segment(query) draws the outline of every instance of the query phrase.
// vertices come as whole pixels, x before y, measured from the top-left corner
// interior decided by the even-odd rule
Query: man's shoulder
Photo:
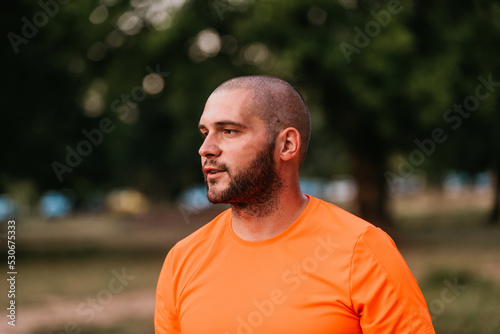
[[[315,220],[315,224],[324,229],[328,229],[337,233],[348,234],[354,236],[358,236],[363,233],[369,228],[374,226],[372,224],[353,214],[329,202],[310,196],[313,206],[309,216],[309,219]]]
[[[373,251],[374,249],[379,250],[388,249],[393,242],[389,235],[383,230],[355,215],[335,205],[320,199],[315,199],[316,201],[312,211],[308,216],[309,221],[306,225],[309,230],[316,236],[320,235],[331,243],[336,245],[352,255],[356,248],[360,245]]]

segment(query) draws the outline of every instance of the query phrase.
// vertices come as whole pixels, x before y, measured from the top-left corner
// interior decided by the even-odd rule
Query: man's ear
[[[278,137],[279,146],[280,150],[279,153],[280,159],[284,161],[288,161],[296,157],[298,158],[301,144],[300,134],[297,129],[291,127],[283,129],[280,133]]]

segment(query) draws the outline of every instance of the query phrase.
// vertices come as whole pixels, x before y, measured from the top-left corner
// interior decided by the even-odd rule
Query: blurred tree
[[[490,224],[500,223],[500,114],[500,69],[496,54],[500,54],[500,3],[493,1],[470,1],[457,3],[452,12],[434,2],[419,2],[416,17],[429,17],[426,21],[418,23],[419,29],[426,32],[422,37],[422,44],[426,44],[439,31],[444,39],[435,47],[441,49],[446,42],[456,61],[456,72],[455,81],[451,87],[454,93],[454,101],[441,111],[442,121],[448,140],[435,149],[438,154],[432,157],[430,171],[440,174],[451,169],[465,171],[474,174],[488,170],[492,172],[494,195],[490,217]],[[431,125],[438,127],[440,122]],[[417,20],[413,24],[417,27]]]
[[[26,1],[2,3],[2,25],[4,39],[3,50],[0,56],[2,65],[2,112],[0,113],[2,157],[0,177],[0,192],[6,191],[14,185],[30,180],[34,181],[34,191],[39,192],[52,188],[72,187],[68,182],[59,183],[50,165],[56,160],[64,161],[68,146],[75,150],[78,142],[83,139],[82,130],[99,127],[96,120],[82,115],[78,98],[82,83],[68,73],[66,68],[69,61],[68,57],[79,48],[79,40],[75,40],[71,34],[76,28],[70,17],[60,14],[52,18],[40,5]],[[75,172],[72,176],[77,180],[83,175],[95,185],[107,181],[111,172],[102,148],[94,149],[93,156],[100,164],[83,163],[78,168],[78,177]],[[52,14],[65,8],[54,2],[58,6],[51,9]]]
[[[461,127],[459,136],[455,136],[456,118],[462,117],[458,111],[447,112],[453,105],[475,92],[476,87],[491,79],[492,73],[499,73],[493,49],[499,47],[499,5],[492,1],[458,3],[452,10],[440,2],[393,1],[365,1],[274,1],[271,9],[266,1],[256,3],[248,20],[239,20],[235,30],[247,43],[254,42],[264,43],[274,56],[275,62],[268,72],[275,73],[316,93],[329,131],[339,133],[350,156],[351,170],[359,183],[359,203],[361,216],[376,224],[386,226],[390,225],[390,217],[387,210],[388,186],[395,182],[394,177],[409,177],[418,169],[428,165],[428,160],[435,160],[441,171],[452,168],[476,171],[497,165],[500,125],[497,107],[498,95],[490,92],[472,121]],[[451,155],[443,154],[441,144],[453,136],[466,139],[466,144],[450,139]],[[401,155],[394,166],[388,165],[389,158],[397,152]],[[498,214],[498,185],[496,205],[492,217]],[[398,172],[389,172],[393,168]]]
[[[446,111],[475,92],[479,76],[497,81],[498,65],[496,61],[500,21],[499,6],[495,1],[471,1],[454,5],[452,11],[445,3],[426,1],[284,1],[209,0],[205,1],[145,1],[107,0],[61,3],[54,1],[58,11],[53,15],[39,4],[24,0],[1,5],[10,7],[2,11],[6,49],[2,54],[5,67],[2,83],[7,94],[0,122],[9,125],[3,133],[1,185],[29,176],[42,189],[69,187],[82,195],[96,188],[107,189],[117,186],[135,186],[159,199],[171,198],[187,185],[202,181],[197,151],[200,142],[196,127],[204,102],[212,90],[223,81],[237,75],[268,74],[284,78],[299,88],[306,98],[313,114],[313,136],[309,156],[303,169],[304,174],[329,176],[334,172],[351,171],[359,182],[359,205],[361,216],[379,225],[390,226],[388,207],[389,187],[396,177],[408,177],[418,168],[433,167],[437,173],[452,167],[473,171],[499,166],[498,94],[494,92],[455,130],[457,112],[448,115]],[[103,133],[101,142],[59,181],[53,162],[67,165],[68,147],[76,151],[82,140],[88,140],[83,131],[98,130],[103,119],[110,119],[108,133]],[[48,20],[27,38],[26,21],[40,20],[39,12],[45,12]]]
[[[360,185],[358,199],[361,216],[373,223],[387,227],[391,224],[387,206],[388,194],[386,175],[389,155],[396,150],[404,151],[410,148],[413,140],[422,134],[428,119],[436,116],[436,110],[443,110],[452,100],[451,84],[455,71],[453,59],[448,59],[450,51],[440,49],[427,55],[418,55],[426,51],[418,48],[419,38],[418,32],[412,32],[409,22],[414,12],[412,3],[393,1],[371,2],[351,2],[312,1],[274,2],[273,10],[262,16],[267,5],[260,1],[253,9],[254,14],[248,21],[240,20],[237,31],[248,39],[263,42],[268,46],[275,58],[274,72],[317,93],[326,127],[331,132],[339,133],[350,157],[350,169]]]

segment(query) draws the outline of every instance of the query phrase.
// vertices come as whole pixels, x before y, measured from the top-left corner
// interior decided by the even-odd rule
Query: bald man
[[[199,230],[177,243],[168,253],[158,281],[155,317],[155,334],[176,333],[192,334],[209,333],[226,334],[327,333],[434,333],[426,303],[415,280],[393,242],[383,231],[331,204],[302,193],[299,184],[299,170],[305,158],[310,135],[310,114],[302,97],[291,85],[281,79],[265,76],[236,77],[220,85],[208,98],[198,126],[205,140],[199,150],[209,200],[213,203],[228,203],[232,206]]]

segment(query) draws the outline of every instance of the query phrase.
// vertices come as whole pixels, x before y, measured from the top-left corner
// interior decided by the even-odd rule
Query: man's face
[[[281,189],[282,184],[274,166],[274,157],[275,139],[269,137],[266,124],[257,116],[255,111],[250,109],[252,96],[251,91],[239,90],[221,91],[211,95],[207,102],[199,124],[200,130],[205,139],[199,151],[201,157],[203,172],[207,186],[207,198],[214,203],[236,203],[241,204],[264,203]]]

